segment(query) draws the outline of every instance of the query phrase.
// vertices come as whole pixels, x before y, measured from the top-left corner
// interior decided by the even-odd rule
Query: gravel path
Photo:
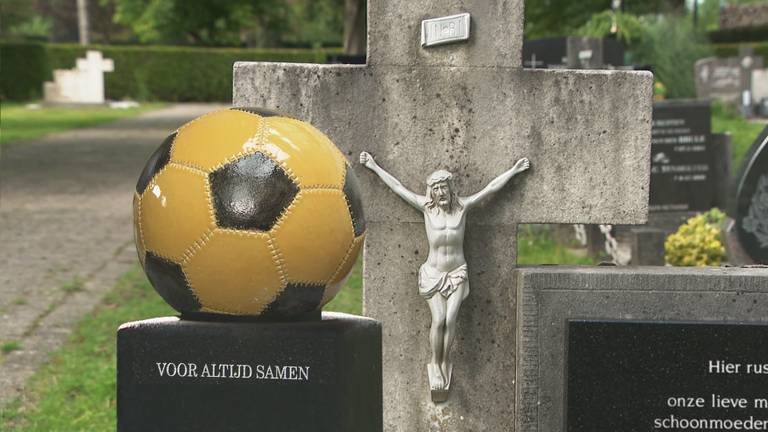
[[[72,326],[93,308],[114,285],[117,278],[137,260],[132,239],[132,192],[140,171],[149,155],[170,132],[191,119],[222,106],[206,104],[181,104],[106,125],[56,134],[36,141],[3,147],[0,156],[0,343],[18,342],[22,347],[0,358],[0,408],[20,394],[26,380],[66,338]]]

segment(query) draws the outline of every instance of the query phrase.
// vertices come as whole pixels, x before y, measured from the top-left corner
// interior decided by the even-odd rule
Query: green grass
[[[137,266],[123,276],[115,287],[93,313],[85,317],[75,328],[72,335],[62,348],[53,353],[49,362],[34,374],[27,386],[26,399],[13,401],[0,414],[0,430],[11,432],[77,432],[114,430],[115,424],[116,361],[115,346],[116,329],[121,323],[152,317],[176,314],[155,292],[148,283],[141,269]],[[550,263],[593,264],[591,259],[575,255],[552,239],[548,234],[523,227],[518,242],[521,263]],[[362,286],[361,259],[356,264],[346,286],[325,309],[356,314],[361,314]],[[66,285],[78,286],[75,280]]]
[[[14,351],[21,349],[22,347],[21,343],[17,341],[8,341],[3,343],[0,346],[0,352],[3,354],[8,354]]]
[[[137,266],[121,278],[115,289],[106,298],[93,314],[85,317],[76,327],[68,342],[53,354],[48,364],[35,373],[28,385],[28,400],[11,404],[0,413],[0,431],[50,432],[106,431],[115,429],[115,381],[116,377],[115,336],[117,327],[124,322],[175,313],[162,300],[147,283],[143,273]]]
[[[573,250],[562,245],[552,238],[550,231],[538,229],[537,227],[529,225],[523,225],[519,227],[517,243],[518,253],[518,265],[550,264],[591,265],[597,264],[591,256],[582,256],[573,252]]]
[[[65,293],[70,294],[82,291],[84,286],[84,281],[78,275],[76,277],[62,286],[61,288]]]
[[[86,127],[110,122],[120,119],[134,116],[140,113],[160,108],[163,104],[155,103],[142,104],[139,108],[119,109],[113,109],[106,107],[72,108],[58,107],[44,107],[37,109],[28,109],[24,104],[12,103],[4,101],[0,104],[0,145],[35,139],[51,133],[59,132],[71,129]]]
[[[732,137],[732,172],[734,176],[737,175],[742,161],[754,141],[758,136],[765,126],[765,124],[753,123],[748,122],[740,116],[736,110],[730,106],[718,103],[714,103],[712,107],[712,133],[730,133]]]

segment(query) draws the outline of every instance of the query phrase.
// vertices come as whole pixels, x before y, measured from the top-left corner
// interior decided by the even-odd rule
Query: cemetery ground
[[[73,326],[93,309],[113,286],[118,277],[132,266],[136,258],[132,248],[131,195],[138,175],[147,157],[173,129],[206,112],[216,109],[216,104],[171,105],[172,106],[100,126],[71,130],[16,144],[3,145],[0,166],[2,172],[0,216],[3,246],[0,250],[0,348],[0,406],[16,397],[28,377],[47,360],[49,354],[67,339]],[[5,115],[1,126],[5,133]]]
[[[76,431],[108,430],[114,428],[115,420],[116,357],[115,350],[115,336],[117,327],[125,322],[160,316],[172,315],[176,313],[153,290],[139,266],[135,264],[116,284],[92,313],[83,318],[75,327],[65,345],[52,354],[48,363],[36,372],[29,381],[23,396],[14,400],[0,411],[0,430],[21,432]],[[556,262],[564,264],[595,264],[591,258],[577,254],[559,244],[545,232],[533,229],[522,229],[518,239],[520,264],[531,264],[545,262]],[[324,310],[362,314],[362,285],[361,260],[359,260],[345,287]]]
[[[25,142],[53,133],[107,123],[126,118],[133,117],[139,114],[159,109],[165,105],[160,103],[142,103],[139,107],[124,108],[94,107],[82,108],[54,107],[32,104],[33,108],[25,104],[3,101],[0,105],[0,145]]]

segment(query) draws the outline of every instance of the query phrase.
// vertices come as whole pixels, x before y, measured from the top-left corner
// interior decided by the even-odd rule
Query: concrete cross
[[[100,51],[90,50],[86,52],[86,57],[77,59],[76,64],[76,73],[77,78],[76,89],[78,102],[91,103],[104,103],[105,99],[104,73],[114,71],[114,64],[112,59],[104,59]]]
[[[652,76],[648,72],[522,70],[523,0],[392,0],[368,2],[368,65],[351,66],[240,62],[234,65],[234,105],[267,107],[292,113],[318,126],[350,157],[363,186],[368,224],[364,261],[364,313],[383,322],[384,378],[384,427],[386,431],[512,431],[515,423],[515,355],[516,325],[516,283],[512,276],[516,261],[517,224],[528,222],[637,224],[646,221],[648,197]],[[458,335],[453,350],[454,374],[449,401],[433,405],[427,383],[430,315],[426,302],[418,296],[417,272],[428,251],[421,214],[409,207],[355,160],[362,149],[372,152],[378,162],[412,190],[424,193],[426,175],[442,167],[456,174],[457,191],[464,196],[477,191],[521,157],[529,157],[533,169],[513,181],[482,209],[469,216],[465,246],[473,289],[460,311]],[[420,47],[421,20],[470,12],[472,33],[468,42],[427,48]]]

